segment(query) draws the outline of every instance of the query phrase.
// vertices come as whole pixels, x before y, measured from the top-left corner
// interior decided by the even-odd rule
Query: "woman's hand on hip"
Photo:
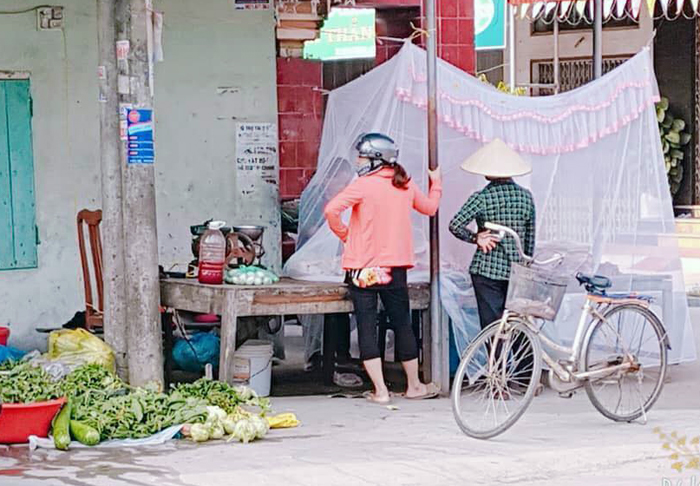
[[[486,230],[481,232],[477,234],[476,243],[478,247],[483,253],[487,254],[493,250],[497,245],[499,241],[497,237],[493,235],[490,231]]]

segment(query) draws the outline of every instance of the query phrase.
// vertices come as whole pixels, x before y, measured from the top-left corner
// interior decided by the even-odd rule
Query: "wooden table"
[[[221,315],[221,348],[219,370],[220,381],[231,382],[233,377],[233,360],[236,342],[237,322],[238,317],[324,314],[326,323],[332,322],[332,317],[353,312],[346,284],[322,283],[283,279],[277,284],[265,286],[205,285],[194,279],[182,279],[169,278],[161,280],[161,305],[166,307],[200,313]],[[422,337],[421,351],[424,379],[430,381],[431,345],[431,327],[429,314],[430,292],[428,284],[410,284],[409,289],[411,309],[419,312]],[[332,325],[324,325],[324,380],[328,384],[332,383],[335,345]]]

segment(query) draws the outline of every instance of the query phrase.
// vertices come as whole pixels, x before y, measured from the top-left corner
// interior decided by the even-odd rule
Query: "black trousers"
[[[500,319],[504,312],[508,286],[508,280],[496,280],[483,276],[472,274],[471,277],[474,288],[481,328],[483,329],[495,321]]]
[[[471,276],[477,302],[481,328],[483,329],[502,317],[504,311],[509,281],[496,280],[473,274]],[[517,361],[515,369],[511,371],[511,380],[520,385],[526,386],[530,381],[533,363],[531,350],[522,348],[526,341],[522,333],[514,341],[511,349],[512,359]]]
[[[358,336],[361,360],[365,361],[381,357],[377,340],[378,306],[378,298],[381,298],[385,310],[395,335],[395,354],[397,361],[409,361],[418,358],[418,349],[416,339],[412,327],[410,304],[407,281],[407,270],[403,268],[392,268],[392,282],[386,285],[378,285],[366,288],[358,288],[348,279],[350,297],[353,301],[358,328]]]

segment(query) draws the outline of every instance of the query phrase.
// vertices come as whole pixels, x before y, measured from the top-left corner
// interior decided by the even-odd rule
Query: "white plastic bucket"
[[[261,397],[266,397],[270,395],[273,346],[272,342],[263,340],[248,340],[235,352],[234,359],[234,381],[250,387]]]

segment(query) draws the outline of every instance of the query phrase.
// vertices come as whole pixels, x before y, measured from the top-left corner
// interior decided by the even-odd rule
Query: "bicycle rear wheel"
[[[595,408],[609,419],[622,422],[631,422],[641,417],[651,408],[658,398],[662,390],[667,368],[667,337],[663,326],[654,313],[642,305],[634,304],[625,304],[613,308],[604,314],[603,319],[595,322],[582,351],[582,370],[591,371],[626,363],[632,364],[631,369],[615,371],[601,378],[587,381],[585,387],[588,396]]]
[[[470,437],[481,439],[492,438],[506,431],[521,417],[533,398],[540,379],[541,371],[541,348],[539,340],[520,318],[512,318],[503,326],[500,321],[495,322],[483,330],[468,347],[464,354],[454,380],[451,399],[454,417],[461,430]]]

